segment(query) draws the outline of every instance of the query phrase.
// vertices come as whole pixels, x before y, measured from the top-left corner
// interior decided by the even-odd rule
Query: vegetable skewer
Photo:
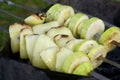
[[[18,16],[14,16],[13,14],[9,16],[11,16],[15,17],[15,18],[20,19],[16,17],[19,17]],[[9,14],[8,12],[4,11],[3,10],[4,13]],[[22,18],[21,20],[23,20]]]

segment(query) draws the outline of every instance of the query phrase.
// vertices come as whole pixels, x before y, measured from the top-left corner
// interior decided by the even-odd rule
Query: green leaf
[[[1,30],[0,33],[0,53],[4,47],[3,42],[3,36],[4,34]]]
[[[0,52],[3,50],[6,45],[6,44],[9,40],[9,34],[4,32],[0,30]]]

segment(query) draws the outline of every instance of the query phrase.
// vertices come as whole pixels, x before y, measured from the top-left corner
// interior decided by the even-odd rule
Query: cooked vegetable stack
[[[79,13],[75,13],[73,8],[69,6],[60,4],[55,4],[45,13],[47,14],[40,13],[39,15],[35,15],[35,14],[30,16],[25,19],[25,23],[24,25],[16,23],[11,25],[10,25],[9,29],[11,42],[11,47],[12,51],[14,54],[20,52],[20,58],[23,59],[29,59],[31,64],[36,67],[45,69],[49,69],[53,71],[63,72],[67,73],[80,75],[87,76],[89,75],[89,73],[99,66],[103,61],[98,58],[102,57],[106,57],[107,53],[115,48],[116,45],[112,42],[116,42],[119,43],[120,41],[120,30],[118,27],[112,26],[106,30],[105,29],[105,25],[103,21],[97,17],[89,18],[86,14],[78,12]]]

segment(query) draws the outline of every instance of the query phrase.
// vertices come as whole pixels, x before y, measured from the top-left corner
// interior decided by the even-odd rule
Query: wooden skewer
[[[118,42],[114,40],[110,43],[115,45],[119,47],[120,47],[120,42]]]

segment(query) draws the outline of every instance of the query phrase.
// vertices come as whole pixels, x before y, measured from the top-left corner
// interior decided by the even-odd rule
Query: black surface
[[[0,80],[98,80],[94,78],[89,76],[89,77],[78,76],[76,75],[61,73],[48,70],[43,69],[39,69],[32,66],[27,63],[22,61],[21,62],[8,58],[10,59],[3,57],[1,57],[0,60]]]
[[[0,59],[0,80],[50,80],[44,72],[36,69],[29,65],[17,62],[17,61],[7,59],[1,58]]]

